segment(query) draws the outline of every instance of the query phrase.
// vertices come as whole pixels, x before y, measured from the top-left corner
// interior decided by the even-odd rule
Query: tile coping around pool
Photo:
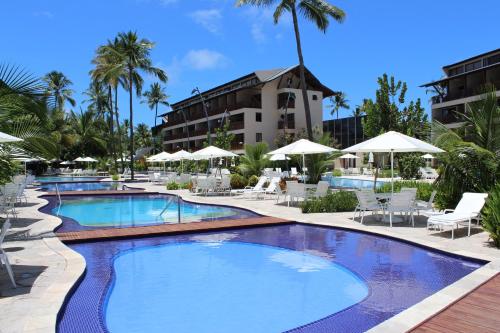
[[[500,263],[495,261],[484,266],[395,316],[373,328],[369,331],[376,332],[407,331],[446,307],[492,277],[500,271]],[[65,258],[66,266],[63,276],[55,277],[55,281],[47,289],[48,296],[41,299],[35,299],[30,301],[41,303],[34,308],[41,309],[32,313],[29,320],[24,328],[24,332],[40,332],[55,331],[56,318],[62,304],[61,300],[69,296],[70,288],[75,286],[85,271],[85,263],[83,257],[64,245],[59,240],[52,238],[46,238],[45,242],[51,244],[50,248]],[[443,246],[436,242],[416,240],[416,241],[402,235],[395,235],[387,231],[380,231],[375,230],[368,232],[376,235],[387,236],[436,249],[449,253],[467,256],[473,258],[491,261],[491,257],[478,253],[470,253],[466,251],[454,252],[449,251]],[[51,307],[42,311],[45,299],[55,302]],[[40,198],[44,193],[34,193],[39,201],[48,203],[44,198]],[[55,219],[62,223],[61,219],[44,213],[50,221]],[[266,211],[254,208],[255,212],[264,215],[269,215]],[[37,211],[40,206],[26,208]],[[240,204],[235,203],[231,206],[242,208]],[[354,225],[351,230],[360,231]],[[325,223],[317,222],[312,224],[325,225]],[[308,222],[299,218],[297,222]],[[185,200],[183,193],[178,194]],[[194,202],[199,201],[194,198],[190,198]]]

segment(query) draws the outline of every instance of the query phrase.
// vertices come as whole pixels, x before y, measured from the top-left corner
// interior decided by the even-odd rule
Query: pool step
[[[65,243],[74,243],[90,241],[96,241],[114,239],[137,237],[186,233],[208,231],[215,231],[227,229],[246,227],[265,226],[296,223],[285,219],[270,217],[257,217],[253,218],[220,220],[215,221],[182,223],[178,224],[166,224],[149,226],[90,230],[70,232],[56,233],[59,239]]]

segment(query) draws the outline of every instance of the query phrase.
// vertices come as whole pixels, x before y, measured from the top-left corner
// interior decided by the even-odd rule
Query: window
[[[468,72],[477,69],[481,68],[481,66],[482,62],[480,60],[472,63],[470,63],[465,65],[465,71]]]
[[[262,122],[262,114],[261,112],[257,112],[256,115],[256,122]]]
[[[282,93],[278,94],[278,109],[285,108],[288,100],[288,104],[287,108],[295,108],[295,94],[291,92],[290,93],[286,92],[287,93]]]
[[[486,59],[485,60],[485,65],[491,65],[500,62],[500,54],[495,55],[491,56]]]
[[[262,133],[256,133],[256,142],[262,142]]]
[[[317,99],[318,101],[318,96],[315,94],[312,95],[312,100],[316,101]]]

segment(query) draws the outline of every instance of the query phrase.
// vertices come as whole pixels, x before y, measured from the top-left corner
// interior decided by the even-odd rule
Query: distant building
[[[365,137],[363,131],[362,119],[367,116],[363,115],[364,116],[353,117],[355,116],[337,119],[325,120],[323,122],[323,132],[329,132],[332,137],[340,147],[342,149],[344,149],[351,146],[364,141]]]
[[[267,142],[272,150],[275,146],[275,140],[277,136],[285,132],[294,133],[306,128],[304,105],[300,88],[299,71],[298,65],[284,69],[256,71],[201,93],[206,105],[212,137],[215,138],[215,129],[220,127],[228,118],[230,122],[230,131],[236,135],[231,145],[231,149],[236,153],[243,153],[243,144],[252,144],[263,141]],[[190,97],[172,104],[172,111],[162,114],[163,122],[152,131],[156,133],[160,131],[163,141],[164,148],[168,153],[182,149],[194,151],[202,148],[207,136],[208,127],[204,108],[199,93]],[[306,68],[306,81],[311,112],[312,126],[322,127],[323,99],[334,94],[332,90],[325,86],[310,72]]]
[[[500,97],[500,48],[492,51],[469,58],[450,65],[445,66],[442,68],[445,75],[443,79],[424,84],[420,87],[433,88],[437,95],[432,98],[432,118],[444,124],[450,128],[455,128],[461,125],[461,120],[457,112],[464,113],[465,109],[465,104],[477,100],[479,97],[480,89],[486,84],[491,84],[495,86],[497,96]]]

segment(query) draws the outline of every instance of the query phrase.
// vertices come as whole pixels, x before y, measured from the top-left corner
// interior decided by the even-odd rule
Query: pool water
[[[178,223],[178,204],[177,197],[168,195],[117,195],[113,196],[105,195],[69,197],[63,197],[62,206],[56,205],[50,209],[53,215],[64,217],[70,220],[63,221],[63,226],[57,231],[68,231],[109,227],[126,227],[150,225],[169,223]],[[257,217],[257,214],[241,209],[221,206],[197,204],[180,200],[180,213],[182,222],[191,222],[233,218]]]
[[[69,191],[85,191],[108,190],[118,190],[120,183],[118,182],[69,182],[65,183],[57,183],[57,187],[60,192]],[[42,183],[41,188],[43,191],[52,192],[56,192],[56,183]]]
[[[372,180],[356,179],[340,177],[325,177],[324,180],[329,181],[331,187],[338,188],[342,188],[363,189],[369,189],[373,187],[374,182]],[[382,186],[385,182],[377,181],[377,188]]]
[[[421,301],[482,266],[484,262],[453,256],[392,239],[364,233],[319,226],[292,224],[214,232],[81,243],[68,245],[86,259],[86,273],[60,313],[57,330],[61,333],[76,332],[211,332],[307,333],[364,332]]]
[[[179,333],[198,332],[238,332],[242,333],[265,332],[282,332],[327,316],[357,303],[368,295],[369,290],[364,281],[347,269],[329,260],[302,252],[250,243],[228,242],[217,244],[191,242],[133,249],[118,256],[114,261],[115,278],[105,310],[106,325],[111,332],[163,332],[167,331]],[[221,315],[232,320],[220,321]],[[138,306],[146,301],[148,306]]]
[[[36,177],[35,180],[41,182],[41,183],[54,182],[60,182],[89,181],[96,181],[102,178],[100,177],[82,177],[62,176],[44,176],[40,177]]]

